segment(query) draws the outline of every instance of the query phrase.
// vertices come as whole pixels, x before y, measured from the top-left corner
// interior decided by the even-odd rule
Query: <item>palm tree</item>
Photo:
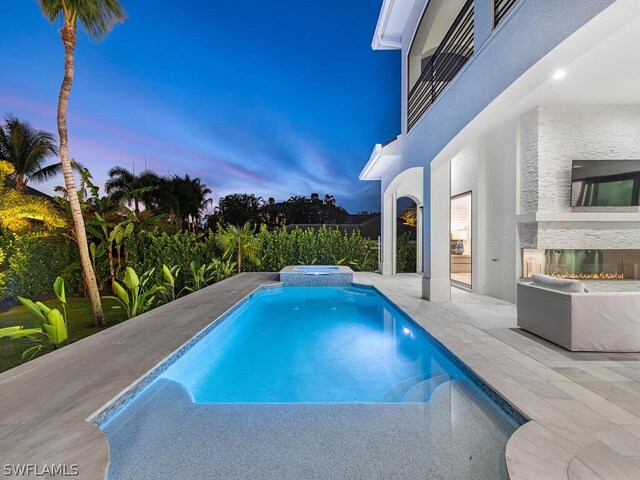
[[[158,186],[153,193],[153,209],[157,211],[168,215],[170,222],[174,224],[176,228],[191,227],[195,230],[200,223],[202,212],[211,204],[212,200],[206,197],[212,192],[199,178],[192,178],[188,175],[181,177],[175,175],[169,178],[165,177],[160,179]]]
[[[26,186],[29,181],[37,182],[47,180],[61,172],[61,163],[44,165],[50,158],[57,155],[54,136],[50,133],[45,131],[32,128],[29,123],[23,122],[12,116],[6,116],[4,125],[0,126],[0,159],[12,163],[15,172],[9,177],[14,180],[16,189],[23,194],[27,192]]]
[[[241,273],[242,263],[242,258],[245,257],[256,263],[258,254],[260,250],[260,242],[255,235],[255,231],[248,222],[242,227],[237,227],[233,225],[221,226],[216,236],[216,240],[220,247],[224,249],[223,258],[229,258],[235,252],[237,255],[237,265],[238,273]]]
[[[60,145],[59,150],[65,184],[71,207],[78,243],[80,259],[93,310],[96,326],[105,326],[105,320],[95,275],[90,258],[83,216],[77,194],[68,145],[67,110],[74,77],[74,57],[77,40],[77,27],[79,23],[90,36],[98,40],[104,38],[116,23],[124,20],[125,13],[118,0],[37,0],[43,13],[51,23],[61,19],[62,25],[60,32],[65,52],[64,76],[59,95],[57,117]]]
[[[108,173],[109,178],[105,183],[105,192],[117,201],[123,200],[133,201],[135,214],[139,217],[141,202],[148,210],[152,202],[152,191],[160,184],[160,177],[154,172],[150,170],[146,170],[137,175],[123,167],[118,166],[111,169]]]
[[[184,183],[186,187],[186,198],[183,199],[184,203],[182,209],[185,214],[192,219],[193,230],[199,227],[202,214],[212,202],[212,199],[207,197],[212,193],[211,189],[201,182],[199,178],[190,179],[189,175],[185,175],[184,179],[181,179]]]
[[[413,205],[405,209],[399,216],[400,219],[403,220],[403,224],[412,227],[417,227],[417,207],[415,203]]]

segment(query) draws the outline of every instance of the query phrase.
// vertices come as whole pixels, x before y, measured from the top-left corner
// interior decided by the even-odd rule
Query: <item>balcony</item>
[[[510,13],[512,9],[520,0],[494,0],[493,19],[493,24],[494,28],[500,24],[505,17]]]
[[[421,73],[410,89],[408,97],[407,123],[409,131],[457,75],[468,60],[472,57],[474,50],[474,0],[467,0],[464,4],[440,42],[431,54],[427,49],[429,41],[434,42],[428,36],[437,31],[437,24],[433,19],[429,19],[429,6],[420,23],[414,44],[422,34],[426,39],[419,41],[422,46],[416,56],[413,51],[420,45],[412,45],[409,60],[409,82],[411,78],[412,66],[417,65],[417,59],[420,58]],[[435,14],[443,17],[446,11],[442,9]],[[420,32],[424,29],[429,32]],[[448,7],[454,3],[450,2]],[[425,54],[421,52],[427,50]]]

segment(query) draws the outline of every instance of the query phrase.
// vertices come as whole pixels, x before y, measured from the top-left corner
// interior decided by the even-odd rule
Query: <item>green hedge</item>
[[[53,281],[64,272],[66,286],[70,295],[82,294],[83,289],[80,268],[69,270],[69,266],[79,264],[76,245],[61,237],[44,237],[31,234],[17,235],[0,232],[0,301],[18,296],[35,297],[51,294]],[[262,246],[259,263],[254,265],[247,261],[242,267],[248,271],[278,271],[288,265],[311,264],[342,264],[350,266],[355,270],[374,271],[377,265],[376,242],[363,238],[357,230],[348,235],[337,230],[323,227],[317,230],[296,228],[290,232],[262,230],[257,234]],[[210,262],[222,254],[211,231],[204,234],[195,234],[184,232],[170,234],[158,231],[152,231],[139,234],[126,240],[127,264],[139,273],[155,268],[154,282],[161,283],[161,268],[164,263],[169,266],[180,265],[181,272],[177,287],[182,288],[188,276],[190,262],[194,261],[199,265]],[[105,259],[100,266],[99,276],[108,284],[108,272]]]
[[[416,272],[416,242],[411,241],[409,232],[407,232],[397,238],[397,247],[396,268],[398,273]]]
[[[196,234],[185,232],[169,234],[165,232],[151,231],[142,233],[134,237],[129,238],[126,244],[128,252],[128,260],[127,264],[140,274],[155,267],[153,282],[161,283],[161,269],[163,264],[172,267],[176,265],[180,266],[181,272],[178,278],[178,287],[182,288],[187,278],[191,261],[195,261],[199,265],[211,262],[214,257],[221,257],[221,252],[215,241],[213,234],[210,230],[205,234]]]
[[[69,269],[69,265],[78,265],[78,256],[75,244],[62,237],[49,237],[32,234],[22,234],[18,235],[5,232],[0,234],[0,301],[18,296],[35,297],[51,294],[56,277]],[[79,269],[75,269],[64,274],[67,291],[72,295],[81,294],[83,289],[81,273]]]
[[[264,229],[258,234],[262,244],[260,271],[278,271],[288,265],[304,265],[317,264],[334,265],[340,263],[361,271],[374,271],[377,265],[377,246],[374,242],[361,236],[359,231],[355,230],[349,235],[341,233],[338,229],[330,229],[324,226],[317,230],[296,228],[289,232],[284,230],[271,232]]]

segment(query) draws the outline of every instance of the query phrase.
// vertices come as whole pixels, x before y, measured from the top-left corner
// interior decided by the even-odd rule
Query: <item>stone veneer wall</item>
[[[521,117],[520,213],[549,212],[570,212],[571,165],[573,160],[640,159],[640,105],[609,105],[603,106],[552,105],[536,107]]]
[[[520,117],[520,214],[543,213],[560,213],[571,214],[572,209],[570,205],[572,161],[584,159],[610,160],[625,159],[640,159],[640,105],[549,105],[535,108]],[[576,222],[564,220],[562,221],[519,224],[520,248],[604,248],[614,249],[635,248],[640,247],[640,222]],[[630,211],[626,209],[607,208],[599,211]]]
[[[587,249],[635,249],[640,248],[640,223],[632,222],[540,222],[538,225],[536,246],[540,248]]]
[[[539,138],[538,127],[539,121],[538,108],[534,108],[523,115],[520,120],[520,147],[521,151],[520,160],[520,209],[519,213],[534,213],[538,211],[538,144]]]

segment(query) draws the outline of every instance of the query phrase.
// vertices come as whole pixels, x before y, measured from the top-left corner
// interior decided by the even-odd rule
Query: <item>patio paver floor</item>
[[[367,273],[358,273],[354,282],[373,284],[424,327],[532,421],[515,432],[507,446],[507,462],[511,479],[632,480],[640,477],[640,353],[615,353],[571,352],[517,328],[515,305],[493,298],[452,289],[452,303],[432,303],[420,299],[421,279],[419,275],[409,274],[388,277]]]

